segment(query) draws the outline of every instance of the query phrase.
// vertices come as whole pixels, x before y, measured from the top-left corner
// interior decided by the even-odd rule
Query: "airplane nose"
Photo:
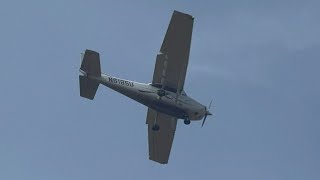
[[[204,124],[207,117],[208,116],[212,115],[212,113],[206,108],[208,107],[204,107],[204,116],[202,124],[202,128]],[[210,104],[211,104],[211,103],[210,102]],[[209,107],[210,109],[210,106]]]
[[[209,110],[211,108],[212,100],[211,100],[209,104],[208,109],[205,105],[204,107],[205,117],[209,115],[213,115],[212,114]]]
[[[209,115],[209,116],[213,114],[209,111],[210,107],[211,106],[208,107],[204,106],[204,111],[203,111],[205,116]]]
[[[207,110],[206,109],[205,115],[212,115],[212,113]]]

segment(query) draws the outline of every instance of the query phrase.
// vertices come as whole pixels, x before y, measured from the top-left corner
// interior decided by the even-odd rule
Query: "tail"
[[[79,75],[80,91],[80,96],[88,99],[93,100],[99,85],[99,82],[93,77],[100,77],[101,75],[100,60],[99,53],[96,52],[91,50],[86,50],[84,55],[82,57],[82,62],[81,64],[80,71],[83,75]]]

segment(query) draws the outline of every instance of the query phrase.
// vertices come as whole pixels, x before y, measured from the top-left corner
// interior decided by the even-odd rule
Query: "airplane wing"
[[[163,164],[167,164],[168,162],[169,157],[173,141],[176,128],[177,120],[177,119],[171,116],[161,113],[149,108],[148,110],[147,119],[146,123],[148,124],[148,133],[149,155],[149,159],[157,162]],[[160,127],[160,131],[153,131],[152,128],[153,127],[156,116],[157,116],[157,123]]]
[[[183,91],[184,84],[188,63],[192,32],[194,18],[190,15],[186,14],[176,11],[174,11],[163,42],[161,47],[160,52],[157,56],[153,78],[152,84],[160,84],[164,86],[176,89],[179,93],[182,89]]]

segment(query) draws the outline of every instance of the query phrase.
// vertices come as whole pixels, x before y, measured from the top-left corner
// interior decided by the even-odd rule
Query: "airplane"
[[[146,122],[148,126],[149,159],[161,164],[167,164],[168,162],[178,119],[184,120],[184,124],[189,125],[191,121],[198,121],[202,119],[202,127],[208,115],[212,115],[209,111],[212,100],[208,108],[190,97],[187,94],[184,90],[184,84],[188,64],[191,41],[194,17],[185,13],[174,11],[171,18],[168,28],[159,53],[157,54],[152,82],[150,83],[142,83],[119,78],[101,72],[100,63],[100,57],[99,53],[92,50],[87,49],[81,58],[81,63],[79,79],[80,85],[80,96],[88,99],[93,100],[100,83],[148,107]]]

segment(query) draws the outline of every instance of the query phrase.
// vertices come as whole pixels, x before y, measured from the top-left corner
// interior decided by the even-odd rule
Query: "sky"
[[[0,180],[32,180],[139,179],[159,179],[282,180],[318,180],[320,176],[320,94],[319,74],[320,44],[320,2],[315,0],[240,1],[236,0],[214,1],[184,1],[180,0],[146,1],[59,0],[53,1],[30,0],[26,1],[2,0],[0,4],[0,81]],[[160,165],[148,159],[147,128],[145,121],[147,108],[101,85],[94,100],[90,101],[79,96],[79,73],[80,53],[89,48],[100,53],[102,71],[117,77],[148,83],[152,80],[154,64],[172,14],[173,9],[191,14],[195,17],[191,49],[185,89],[189,95],[206,105],[213,99],[212,115],[201,129],[201,122],[193,122],[188,126],[179,121],[168,165]]]

